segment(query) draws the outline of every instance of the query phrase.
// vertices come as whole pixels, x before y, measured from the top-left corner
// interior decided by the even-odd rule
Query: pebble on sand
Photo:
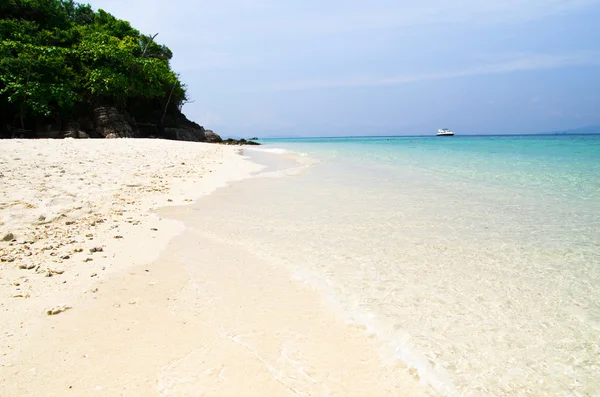
[[[72,309],[73,308],[67,305],[59,305],[54,307],[53,307],[46,310],[46,314],[49,316],[55,315],[61,313],[70,309]]]
[[[19,265],[19,269],[30,270],[36,267],[36,265],[31,263],[27,263],[29,264],[21,264]]]

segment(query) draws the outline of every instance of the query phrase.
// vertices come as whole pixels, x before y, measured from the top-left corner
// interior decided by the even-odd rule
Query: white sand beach
[[[0,267],[0,396],[279,396],[294,395],[387,396],[422,395],[416,383],[401,367],[383,364],[375,341],[360,328],[349,324],[326,304],[317,292],[243,248],[209,238],[192,226],[170,219],[183,219],[194,207],[184,206],[228,183],[247,177],[262,168],[236,153],[239,149],[224,146],[157,140],[9,140],[0,142]]]

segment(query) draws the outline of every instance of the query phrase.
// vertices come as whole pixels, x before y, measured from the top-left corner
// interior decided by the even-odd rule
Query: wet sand
[[[412,396],[423,395],[415,381],[398,364],[382,362],[378,344],[360,327],[350,325],[311,287],[293,279],[289,273],[243,247],[218,239],[194,221],[194,212],[203,206],[202,198],[192,205],[154,209],[164,204],[184,204],[227,183],[254,174],[262,168],[237,155],[232,148],[210,146],[188,159],[170,158],[168,163],[204,168],[194,181],[162,173],[166,164],[156,169],[157,178],[161,178],[166,190],[136,198],[154,205],[140,206],[120,202],[122,215],[113,214],[90,195],[85,198],[95,217],[105,219],[96,230],[87,216],[64,210],[49,225],[54,248],[36,251],[44,243],[40,237],[19,237],[29,228],[19,229],[17,221],[1,227],[15,231],[16,242],[2,242],[3,255],[16,255],[12,262],[2,262],[2,356],[0,360],[0,395],[97,396],[256,396],[316,395],[363,396],[367,395]],[[89,142],[86,150],[100,152],[94,164],[131,157],[133,150],[157,161],[165,145],[182,143],[132,143],[128,152],[114,155],[116,147],[99,148],[106,143]],[[3,175],[9,167],[13,184],[26,177],[26,167],[18,174],[14,151],[2,158]],[[136,162],[132,159],[97,191],[105,192],[109,183],[121,185],[114,195],[129,189],[123,175]],[[10,251],[28,245],[40,268],[18,269],[27,257]],[[23,143],[36,146],[20,153],[21,159],[41,151],[48,158],[47,145]],[[190,143],[180,149],[169,146],[169,156],[189,154]],[[49,264],[66,268],[62,274],[38,272]],[[71,308],[55,315],[47,315],[46,308],[65,305]],[[13,298],[15,288],[28,284],[27,297]],[[174,195],[174,180],[179,180],[183,195]],[[38,198],[47,197],[32,183],[30,189]],[[38,238],[34,244],[21,244],[20,238]],[[22,196],[16,194],[3,198],[3,205]],[[80,224],[76,234],[63,228]],[[58,155],[63,164],[76,161]],[[85,240],[89,229],[94,230],[92,240]],[[69,234],[63,243],[56,235]],[[93,247],[102,247],[102,252],[89,252]],[[81,145],[62,140],[62,145]],[[71,146],[62,148],[73,155]],[[75,247],[86,249],[78,254]]]

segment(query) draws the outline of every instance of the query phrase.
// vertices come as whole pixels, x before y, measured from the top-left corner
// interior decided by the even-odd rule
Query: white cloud
[[[353,31],[425,27],[429,30],[442,31],[453,28],[452,24],[473,25],[506,24],[542,19],[553,16],[572,13],[600,3],[599,0],[435,0],[406,1],[373,0],[368,3],[352,1],[330,1],[322,3],[323,7],[306,12],[286,12],[274,15],[266,8],[267,13],[254,16],[254,26],[258,32],[267,30],[281,32],[301,33],[314,35],[325,34],[338,34]]]
[[[461,69],[439,72],[407,74],[385,77],[381,76],[352,76],[328,79],[288,82],[274,85],[268,88],[279,91],[302,90],[326,88],[347,87],[393,86],[422,81],[447,79],[467,76],[484,75],[530,70],[549,69],[577,66],[600,66],[600,52],[585,52],[576,54],[556,55],[545,55],[541,54],[531,55],[524,55],[519,57],[467,67]]]
[[[283,3],[276,0],[237,0],[205,1],[183,0],[167,2],[156,0],[90,0],[94,8],[103,8],[121,18],[134,21],[136,26],[145,31],[159,31],[166,27],[173,28],[172,35],[177,31],[198,33],[193,39],[203,40],[205,36],[211,36],[214,31],[233,37],[240,33],[253,35],[266,33],[283,34],[288,32],[305,33],[342,33],[347,31],[421,26],[425,25],[431,29],[444,27],[435,24],[453,23],[472,24],[508,23],[546,18],[550,16],[566,14],[600,4],[600,0],[423,0],[417,2],[410,0],[372,0],[368,3],[356,0],[328,0],[312,3],[301,0],[290,0]]]

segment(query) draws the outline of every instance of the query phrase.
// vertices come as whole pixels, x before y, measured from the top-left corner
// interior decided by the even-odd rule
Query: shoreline
[[[2,313],[0,342],[0,395],[26,395],[26,389],[16,393],[1,391],[10,384],[16,384],[27,365],[22,358],[26,351],[35,351],[44,344],[47,330],[78,311],[80,304],[96,297],[107,279],[157,260],[171,241],[184,231],[184,226],[178,221],[162,218],[155,213],[158,208],[188,204],[233,181],[245,178],[263,167],[238,154],[239,148],[208,144],[157,140],[66,140],[1,140],[0,163],[0,239],[9,240],[0,242],[0,309]]]
[[[598,368],[592,365],[598,333],[598,268],[593,266],[598,255],[598,202],[592,162],[597,139],[574,140],[563,149],[562,142],[547,138],[515,158],[509,149],[516,143],[511,137],[473,150],[472,156],[464,156],[463,149],[448,153],[448,164],[460,165],[472,178],[447,172],[435,177],[427,170],[439,163],[438,150],[400,150],[394,146],[340,144],[335,150],[340,154],[328,156],[334,149],[321,144],[281,146],[291,150],[312,152],[328,160],[295,178],[245,180],[203,199],[206,209],[197,218],[203,230],[233,245],[242,246],[322,293],[335,309],[379,341],[385,359],[402,361],[432,395],[454,396],[487,392],[494,395],[595,393]],[[532,172],[548,164],[547,185],[539,192],[506,183],[504,191],[499,193],[494,177],[503,176],[505,169],[494,166],[501,157],[516,162],[512,175],[526,177],[534,186],[539,174]],[[554,167],[553,156],[573,157],[577,154],[583,161],[568,167]],[[574,182],[579,184],[578,200],[561,193]],[[507,153],[493,159],[490,152]],[[491,175],[483,183],[481,175]],[[419,165],[412,171],[407,164]],[[586,173],[578,172],[587,164]]]
[[[195,395],[202,390],[211,395],[231,396],[244,395],[320,395],[329,393],[360,396],[371,393],[394,396],[425,395],[405,369],[382,363],[378,344],[359,327],[353,326],[329,307],[319,292],[240,246],[216,240],[194,225],[193,217],[208,193],[242,179],[294,175],[302,171],[310,162],[287,169],[281,156],[270,166],[254,164],[242,149],[218,149],[214,169],[206,168],[196,201],[190,206],[190,181],[181,180],[167,187],[171,196],[178,192],[177,200],[151,194],[145,198],[147,216],[136,225],[105,221],[119,226],[94,235],[93,245],[102,245],[102,251],[83,255],[94,259],[79,266],[93,264],[103,270],[69,278],[69,290],[48,289],[42,303],[38,295],[20,299],[3,297],[2,308],[11,315],[4,317],[5,329],[0,370],[0,390],[2,395],[155,395],[164,396]],[[72,269],[43,280],[39,274],[27,274],[28,283],[64,280]],[[50,302],[73,308],[51,316],[43,313]],[[109,269],[101,263],[120,262],[127,263]],[[11,278],[2,266],[2,281],[5,285]],[[111,239],[117,230],[123,238]],[[126,247],[132,244],[136,246],[134,253]],[[148,233],[138,233],[141,228],[149,229]]]

